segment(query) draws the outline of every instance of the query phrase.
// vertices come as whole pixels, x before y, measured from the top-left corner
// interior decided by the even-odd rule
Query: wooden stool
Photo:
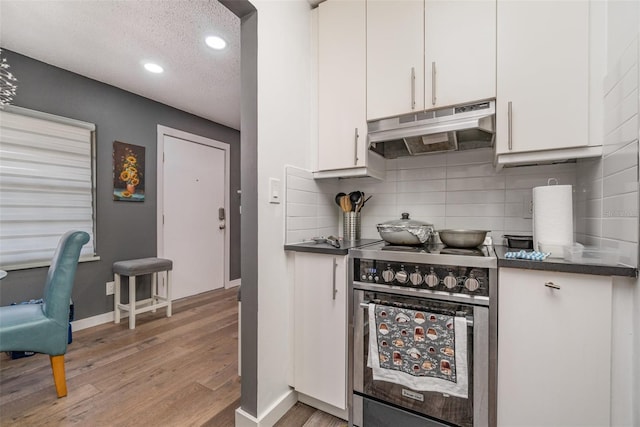
[[[115,277],[115,288],[114,303],[115,323],[120,323],[121,310],[129,311],[129,329],[135,329],[135,318],[136,314],[152,311],[154,312],[159,308],[166,307],[166,316],[171,318],[171,292],[170,281],[172,266],[172,261],[167,259],[157,258],[145,258],[131,260],[114,262],[113,266],[113,270]],[[136,276],[144,275],[147,274],[152,274],[151,297],[140,301],[136,301]],[[121,276],[129,276],[129,304],[124,304],[121,303]],[[158,295],[158,273],[163,273],[166,277],[166,291],[164,296]]]

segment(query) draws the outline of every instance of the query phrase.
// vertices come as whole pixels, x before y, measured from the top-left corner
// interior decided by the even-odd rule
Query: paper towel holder
[[[557,179],[555,178],[549,178],[547,182],[547,185],[551,186],[552,185],[558,185],[559,183]]]

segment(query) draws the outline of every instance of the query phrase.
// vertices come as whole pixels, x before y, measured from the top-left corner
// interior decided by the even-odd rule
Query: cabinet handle
[[[411,110],[415,109],[415,69],[413,66],[411,69]]]
[[[512,144],[513,140],[512,135],[512,103],[510,100],[508,103],[508,150],[512,151]]]
[[[336,298],[337,291],[336,284],[336,276],[337,264],[335,256],[333,259],[333,276],[332,287],[333,300],[337,299]]]
[[[546,287],[558,290],[560,290],[560,285],[558,285],[552,282],[545,282],[545,284],[544,284]]]
[[[436,105],[436,61],[432,62],[432,105]]]
[[[359,136],[358,132],[358,128],[356,126],[355,130],[354,147],[354,165],[357,165],[358,163],[358,140]]]

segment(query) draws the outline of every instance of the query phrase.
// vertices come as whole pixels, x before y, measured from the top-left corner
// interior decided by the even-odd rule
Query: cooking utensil
[[[349,197],[352,204],[353,211],[355,211],[362,200],[362,192],[358,191],[354,191],[349,194]]]
[[[358,213],[362,208],[363,206],[364,208],[365,203],[373,196],[370,196],[368,197],[362,201],[358,209]],[[364,192],[363,194],[363,199],[364,197]]]
[[[485,230],[475,230],[453,229],[448,229],[444,230],[439,230],[438,233],[440,239],[446,246],[458,248],[473,248],[482,245],[488,232]]]
[[[408,213],[402,213],[400,220],[395,220],[384,223],[377,224],[378,231],[382,239],[389,243],[397,245],[415,245],[427,243],[432,237],[434,232],[434,228],[432,224],[410,219]]]
[[[340,192],[335,196],[335,200],[336,204],[342,208],[341,204],[341,200],[344,195],[345,197],[345,193]]]

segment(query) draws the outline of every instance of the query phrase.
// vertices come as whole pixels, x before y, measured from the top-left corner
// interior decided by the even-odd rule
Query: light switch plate
[[[276,178],[269,178],[269,202],[273,204],[281,204],[281,181]]]
[[[528,194],[524,196],[523,201],[523,218],[527,219],[531,219],[533,216],[533,205],[532,194]]]

